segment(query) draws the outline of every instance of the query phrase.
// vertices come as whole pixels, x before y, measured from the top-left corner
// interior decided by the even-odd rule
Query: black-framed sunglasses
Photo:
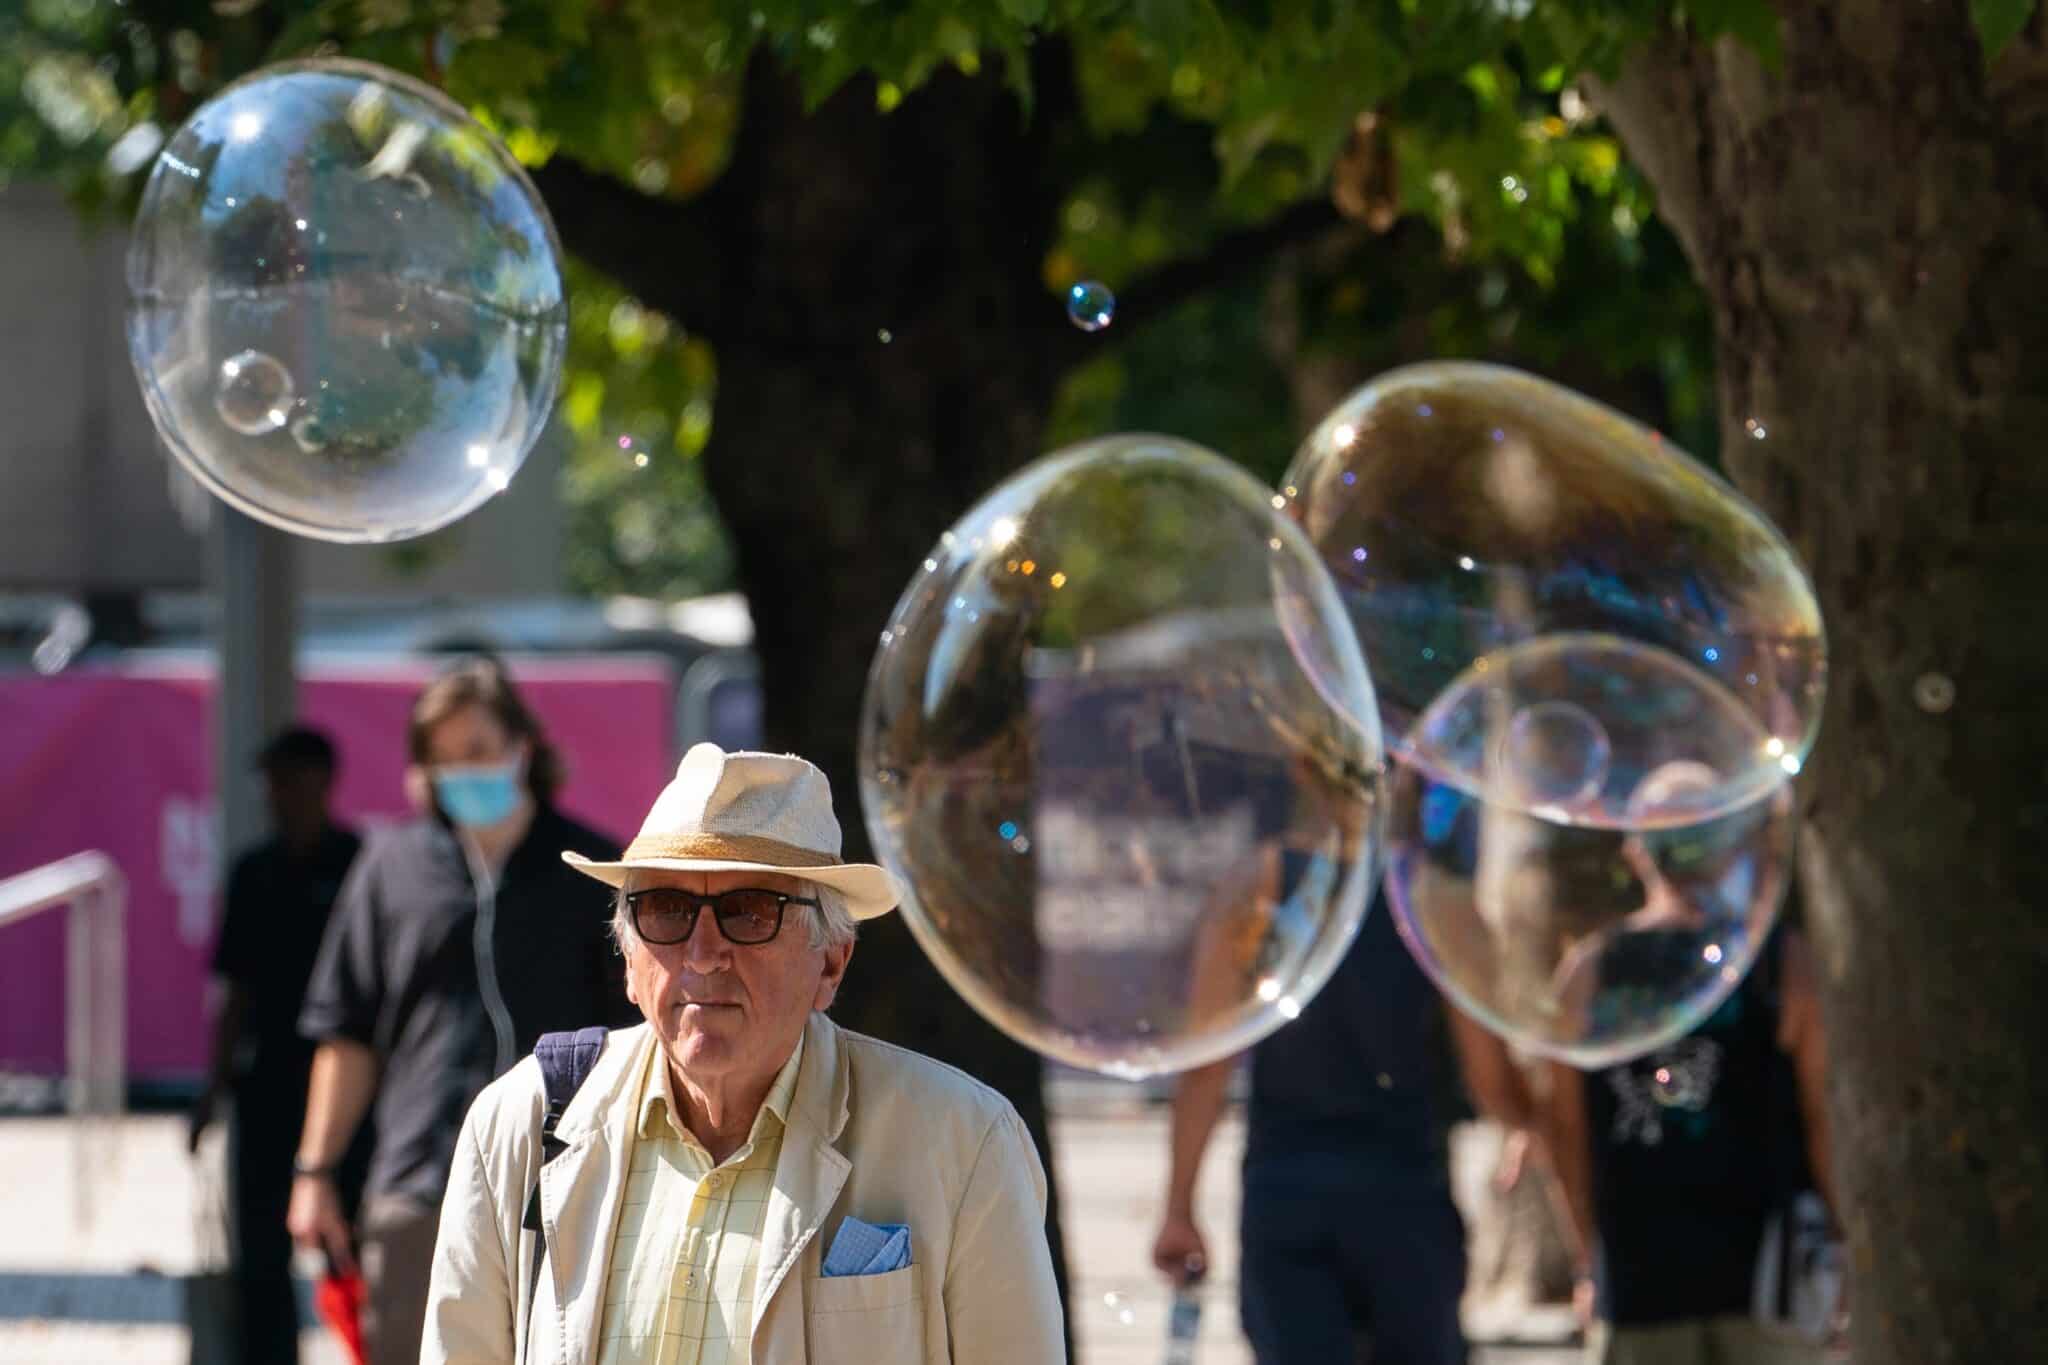
[[[628,892],[624,898],[635,932],[644,943],[668,946],[686,941],[693,932],[701,909],[710,908],[719,931],[732,944],[751,946],[768,943],[779,934],[787,908],[793,904],[818,909],[820,901],[759,888],[738,888],[715,894],[705,894],[666,885]]]

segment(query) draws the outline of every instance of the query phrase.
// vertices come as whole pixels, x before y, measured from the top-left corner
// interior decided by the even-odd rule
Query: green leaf
[[[1977,29],[1986,64],[1996,60],[2013,39],[2023,31],[2035,7],[2034,0],[1970,0],[1971,15]]]

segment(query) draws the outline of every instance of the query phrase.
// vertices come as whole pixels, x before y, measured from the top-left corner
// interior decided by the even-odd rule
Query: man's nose
[[[685,965],[695,969],[701,965],[716,969],[724,966],[730,959],[732,946],[719,929],[714,911],[708,906],[700,908],[690,933],[679,945]]]

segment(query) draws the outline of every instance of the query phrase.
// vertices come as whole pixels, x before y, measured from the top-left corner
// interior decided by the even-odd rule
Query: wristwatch
[[[336,1164],[317,1165],[308,1163],[295,1155],[292,1165],[294,1175],[299,1177],[330,1178],[336,1170]]]

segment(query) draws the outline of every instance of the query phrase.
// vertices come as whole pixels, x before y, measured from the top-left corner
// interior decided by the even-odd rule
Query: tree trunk
[[[1854,1276],[1854,1358],[1862,1365],[2013,1361],[2048,1343],[2048,1220],[2041,1125],[2048,1112],[2048,1068],[2039,1063],[2048,985],[2048,923],[2037,903],[2048,880],[2048,672],[2037,636],[2048,583],[2048,463],[2038,450],[2048,411],[2048,70],[2040,18],[1987,74],[1964,3],[1859,0],[1787,9],[1781,72],[1727,40],[1707,46],[1677,33],[1639,54],[1599,97],[1687,247],[1716,308],[1725,465],[1793,539],[1813,573],[1830,632],[1830,688],[1821,741],[1802,779],[1806,821],[1802,865],[1829,1035],[1832,1149]]]
[[[897,597],[943,530],[1008,472],[1035,456],[1066,348],[1064,312],[1041,278],[1062,194],[1044,178],[1053,167],[1046,118],[1031,119],[999,81],[943,74],[888,115],[877,113],[873,83],[859,79],[807,114],[794,83],[770,60],[758,57],[748,73],[741,124],[726,174],[689,205],[655,204],[568,166],[541,175],[568,246],[717,345],[719,381],[706,478],[735,545],[739,578],[753,608],[768,744],[812,759],[831,777],[848,857],[867,857],[855,752],[866,666]],[[942,982],[897,915],[866,923],[835,1015],[841,1022],[954,1064],[1004,1093],[1024,1116],[1052,1173],[1038,1057],[988,1025]],[[1066,1286],[1055,1191],[1050,1216],[1055,1265]],[[1061,98],[1051,62],[1038,98]]]
[[[883,117],[862,81],[809,117],[774,70],[756,66],[731,169],[717,187],[725,317],[749,319],[721,348],[715,431],[707,451],[709,484],[736,543],[740,577],[754,609],[770,741],[817,761],[832,777],[849,850],[867,850],[854,758],[866,665],[897,598],[942,531],[1005,474],[1038,453],[1038,434],[1058,376],[1040,336],[1060,308],[1040,279],[1058,197],[1041,192],[1021,110],[995,83],[946,78]],[[897,918],[868,925],[840,1009],[847,1021],[948,1060],[1000,1087],[1024,1108],[1037,1109],[1038,1059],[992,1030],[941,984]]]

